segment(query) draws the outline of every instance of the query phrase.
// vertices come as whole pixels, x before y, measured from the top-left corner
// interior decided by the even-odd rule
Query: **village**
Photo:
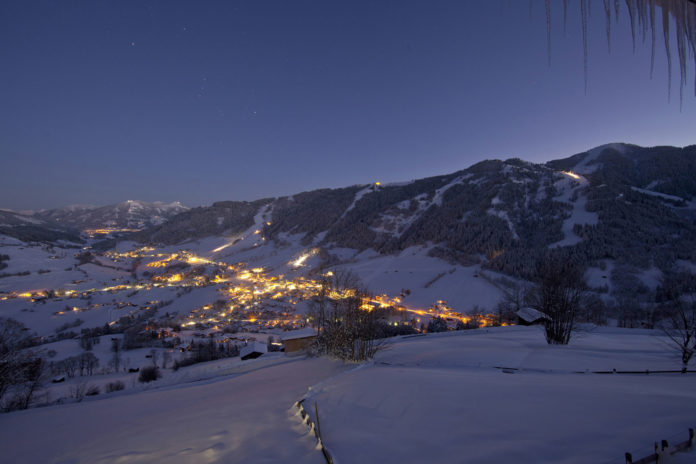
[[[231,263],[200,255],[186,249],[164,252],[151,246],[142,246],[122,251],[98,252],[86,247],[73,255],[77,263],[74,268],[83,270],[86,278],[69,281],[54,288],[23,289],[0,294],[0,301],[22,300],[36,308],[60,308],[51,312],[52,319],[68,318],[56,330],[56,334],[40,333],[38,343],[47,343],[79,335],[78,330],[84,331],[97,324],[88,319],[92,313],[106,332],[116,333],[138,328],[140,338],[157,340],[152,346],[172,346],[182,351],[190,350],[197,340],[212,341],[222,345],[231,343],[242,348],[251,342],[262,341],[264,345],[275,350],[285,350],[280,341],[296,332],[305,333],[312,327],[311,308],[313,300],[334,276],[333,272],[322,267],[310,268],[308,258],[318,255],[318,248],[307,250],[281,266],[274,268],[240,262]],[[365,311],[379,310],[379,318],[395,334],[413,333],[483,327],[491,325],[507,325],[513,321],[501,321],[491,314],[468,315],[454,309],[443,300],[434,301],[428,308],[407,307],[402,301],[409,289],[404,289],[400,295],[375,294],[362,296],[360,308]],[[97,271],[114,272],[110,285],[90,286],[93,281],[89,276]],[[353,294],[351,289],[341,292],[333,291],[327,296],[335,300],[349,297]],[[206,290],[187,305],[178,302],[196,290]]]

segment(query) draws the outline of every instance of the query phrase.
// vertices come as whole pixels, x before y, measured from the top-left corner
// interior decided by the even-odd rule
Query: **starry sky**
[[[618,24],[612,24],[611,55],[608,51],[602,2],[591,1],[587,95],[584,90],[582,41],[579,1],[571,0],[564,34],[561,0],[552,0],[551,66],[547,62],[546,18],[543,1],[534,0],[530,17],[529,3],[515,0],[365,1],[270,1],[67,1],[4,0],[0,5],[0,207],[21,210],[59,207],[70,204],[110,204],[128,199],[178,201],[193,207],[221,200],[251,200],[314,189],[373,182],[396,182],[456,171],[484,159],[517,157],[536,162],[565,157],[608,142],[682,146],[696,143],[696,102],[691,65],[681,110],[676,66],[671,101],[667,95],[667,69],[663,43],[658,41],[654,77],[650,80],[650,43],[638,41],[634,54],[625,3]]]

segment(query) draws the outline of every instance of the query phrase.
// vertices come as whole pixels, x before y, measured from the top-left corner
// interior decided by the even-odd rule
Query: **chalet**
[[[240,352],[240,356],[241,360],[255,359],[259,357],[267,352],[267,345],[264,343],[256,341],[252,341],[246,345],[241,348]]]
[[[550,321],[551,319],[549,316],[542,312],[530,307],[524,307],[517,311],[516,314],[518,318],[518,324],[527,326],[532,325],[543,324],[546,320]]]
[[[302,329],[285,332],[281,335],[281,339],[284,345],[286,355],[287,354],[298,354],[306,350],[309,345],[317,338],[317,331],[311,327]]]

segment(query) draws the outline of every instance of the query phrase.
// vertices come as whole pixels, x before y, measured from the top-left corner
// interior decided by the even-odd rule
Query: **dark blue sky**
[[[686,145],[696,143],[696,100],[693,95],[693,65],[689,67],[689,81],[680,113],[676,79],[671,102],[667,101],[666,59],[660,41],[653,80],[649,79],[650,46],[639,43],[633,55],[625,4],[619,26],[614,25],[611,56],[607,51],[602,3],[595,0],[591,19],[588,94],[584,95],[582,45],[578,2],[571,1],[567,34],[563,34],[561,0],[553,0],[552,66],[547,67],[544,3],[536,0],[531,20],[527,2],[517,1],[187,1],[64,1],[50,2],[6,0],[0,3],[0,153],[2,160],[0,207],[17,209],[54,207],[70,204],[106,204],[129,199],[179,201],[192,206],[228,199],[243,200],[360,183],[397,181],[456,171],[485,158],[519,157],[538,162],[568,156],[603,143],[622,141],[644,145]]]

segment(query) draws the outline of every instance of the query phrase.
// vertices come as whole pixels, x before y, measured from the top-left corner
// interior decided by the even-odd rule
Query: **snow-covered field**
[[[305,426],[294,415],[292,404],[305,392],[307,387],[345,369],[341,363],[324,359],[299,360],[295,358],[267,368],[261,359],[255,362],[261,365],[259,369],[209,380],[133,394],[113,394],[110,398],[68,405],[34,409],[0,416],[0,462],[5,463],[196,463],[230,462],[261,463],[323,463],[323,456],[315,448],[316,442]]]
[[[185,368],[142,389],[130,389],[74,403],[0,415],[0,462],[46,463],[157,462],[183,463],[234,462],[321,463],[323,459],[314,439],[297,416],[292,404],[306,393],[306,405],[312,416],[317,402],[323,439],[337,463],[410,462],[622,463],[624,452],[629,451],[637,458],[649,453],[656,440],[683,441],[696,420],[696,377],[692,374],[637,375],[593,374],[592,370],[651,370],[679,368],[679,360],[657,332],[633,329],[601,329],[577,335],[566,347],[548,346],[537,327],[503,327],[393,339],[372,363],[348,365],[322,358],[287,358],[279,354],[265,355],[253,361],[225,360]],[[690,455],[682,455],[671,462],[689,462]]]
[[[678,357],[667,349],[660,337],[653,333],[633,330],[604,330],[579,337],[566,347],[548,347],[537,329],[517,327],[453,333],[412,338],[392,344],[374,362],[336,377],[313,389],[306,400],[311,415],[317,402],[324,442],[338,463],[380,462],[565,463],[624,462],[624,452],[631,451],[636,459],[648,454],[654,441],[676,436],[671,442],[681,442],[687,438],[687,430],[696,424],[696,377],[678,375],[604,375],[578,372],[598,370],[678,369]],[[510,368],[505,371],[494,366]]]

